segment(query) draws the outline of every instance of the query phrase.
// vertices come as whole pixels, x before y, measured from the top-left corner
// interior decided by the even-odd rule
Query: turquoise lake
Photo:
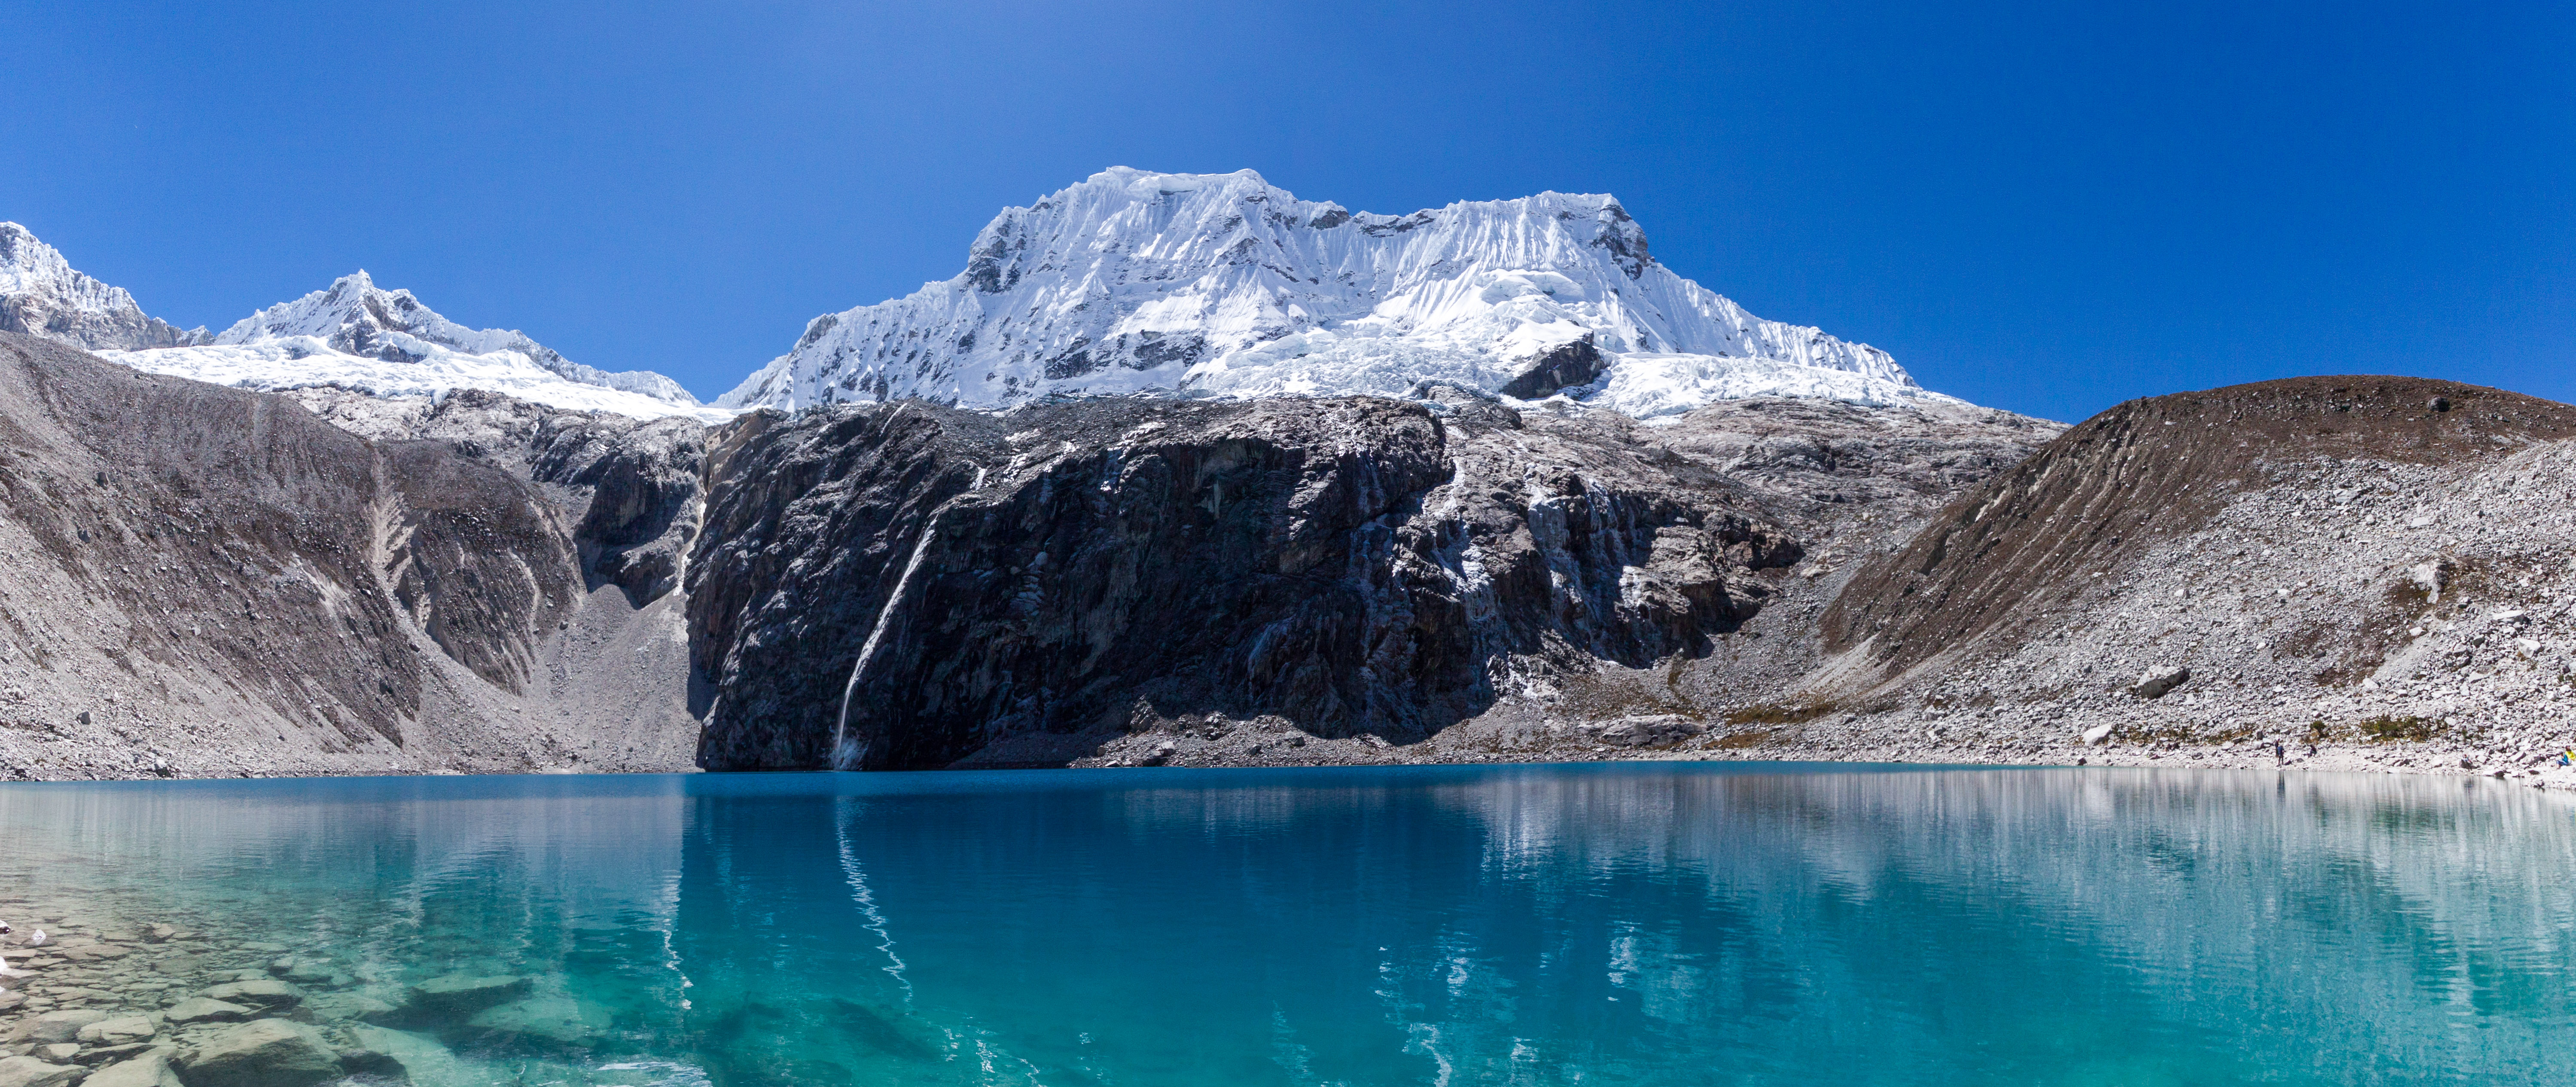
[[[146,946],[96,973],[93,1003],[156,1007],[188,994],[209,971],[290,956],[317,967],[313,1008],[383,1007],[422,979],[459,973],[521,976],[546,1025],[414,1021],[370,1029],[419,1084],[1687,1084],[2576,1083],[2576,803],[2483,779],[2220,771],[1857,768],[1848,765],[1628,764],[1567,766],[299,780],[0,786],[0,918],[106,932],[164,923],[197,933],[184,955]]]

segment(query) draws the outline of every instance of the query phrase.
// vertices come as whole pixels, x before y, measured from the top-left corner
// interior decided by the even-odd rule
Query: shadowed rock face
[[[637,607],[677,589],[686,554],[697,528],[706,427],[677,417],[640,424],[619,417],[590,417],[556,412],[560,424],[546,429],[530,453],[531,470],[536,480],[588,492],[583,514],[572,530],[585,569],[599,582],[617,584]]]
[[[1526,433],[1514,412],[1479,403],[1441,419],[1419,405],[1355,399],[1212,403],[1109,401],[1031,407],[999,418],[913,404],[754,416],[721,433],[710,456],[708,525],[688,573],[693,652],[720,695],[708,714],[700,760],[705,767],[939,767],[1006,740],[1059,761],[1130,725],[1197,713],[1279,717],[1312,734],[1420,737],[1482,710],[1516,677],[1694,653],[1753,613],[1765,592],[1746,572],[1796,561],[1798,547],[1768,525],[1736,512],[1721,482],[1703,472],[1622,469],[1606,477],[1569,468],[1556,437]]]

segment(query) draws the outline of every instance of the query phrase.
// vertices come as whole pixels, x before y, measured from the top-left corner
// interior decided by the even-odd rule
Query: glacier
[[[1412,397],[1444,384],[1527,400],[1557,396],[1647,419],[1674,416],[1715,400],[1759,396],[1817,397],[1869,405],[1961,401],[1925,390],[1885,352],[1807,327],[1764,320],[1655,261],[1640,227],[1613,196],[1548,193],[1505,201],[1465,201],[1401,216],[1351,212],[1336,203],[1300,200],[1249,170],[1213,175],[1157,173],[1119,167],[997,217],[975,237],[964,272],[904,297],[815,318],[794,346],[715,402],[719,407],[798,409],[837,401],[921,398],[977,409],[1007,408],[1049,396],[1141,394],[1238,397],[1351,394]]]
[[[439,315],[407,290],[383,290],[362,270],[335,280],[328,289],[264,309],[203,343],[141,350],[99,352],[103,357],[142,370],[270,392],[330,385],[384,397],[439,396],[463,388],[489,390],[556,407],[614,413],[642,419],[688,416],[712,423],[731,418],[737,412],[703,405],[673,379],[647,371],[610,372],[573,362],[515,330],[469,328]]]

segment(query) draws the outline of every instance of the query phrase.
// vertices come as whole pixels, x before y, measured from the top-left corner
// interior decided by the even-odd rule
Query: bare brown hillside
[[[2490,388],[2420,378],[2366,377],[2299,378],[2148,398],[2121,404],[2067,431],[2026,461],[1958,497],[1904,547],[1864,567],[1823,617],[1828,651],[1841,652],[1868,641],[1871,661],[1890,674],[1990,633],[2005,639],[2028,635],[2030,626],[2057,624],[2100,575],[2149,552],[2155,545],[2201,530],[2235,495],[2276,482],[2262,468],[2341,460],[2447,465],[2576,434],[2576,407]]]

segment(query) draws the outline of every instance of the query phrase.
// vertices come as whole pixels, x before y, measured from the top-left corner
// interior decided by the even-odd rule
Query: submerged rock
[[[314,1027],[273,1017],[234,1026],[206,1041],[184,1059],[183,1077],[190,1087],[304,1087],[340,1077],[342,1070],[338,1056]]]
[[[427,980],[413,987],[401,1014],[404,1020],[462,1020],[486,1009],[525,995],[531,986],[528,978],[503,975],[482,976],[451,975]]]
[[[183,1082],[171,1067],[167,1053],[156,1050],[102,1068],[86,1080],[87,1087],[184,1087]]]
[[[31,1056],[13,1056],[0,1060],[0,1087],[62,1087],[79,1082],[90,1076],[90,1070],[78,1066],[54,1064]]]
[[[144,1016],[126,1016],[98,1021],[80,1028],[74,1038],[82,1044],[114,1046],[149,1040],[159,1032],[158,1024]]]
[[[108,1012],[83,1009],[62,1009],[42,1013],[19,1024],[8,1037],[13,1041],[31,1041],[41,1044],[72,1042],[83,1027],[111,1018]]]
[[[611,1027],[611,1013],[604,1005],[568,996],[546,995],[519,1000],[483,1011],[470,1019],[468,1026],[473,1032],[494,1039],[585,1049],[597,1043]]]
[[[169,1022],[177,1024],[204,1022],[235,1022],[248,1020],[256,1014],[253,1008],[244,1005],[207,997],[200,996],[185,999],[165,1010],[164,1017]]]
[[[306,995],[303,990],[281,981],[263,979],[241,981],[214,986],[203,991],[200,995],[209,999],[251,1006],[272,1011],[292,1007],[302,1002]]]

